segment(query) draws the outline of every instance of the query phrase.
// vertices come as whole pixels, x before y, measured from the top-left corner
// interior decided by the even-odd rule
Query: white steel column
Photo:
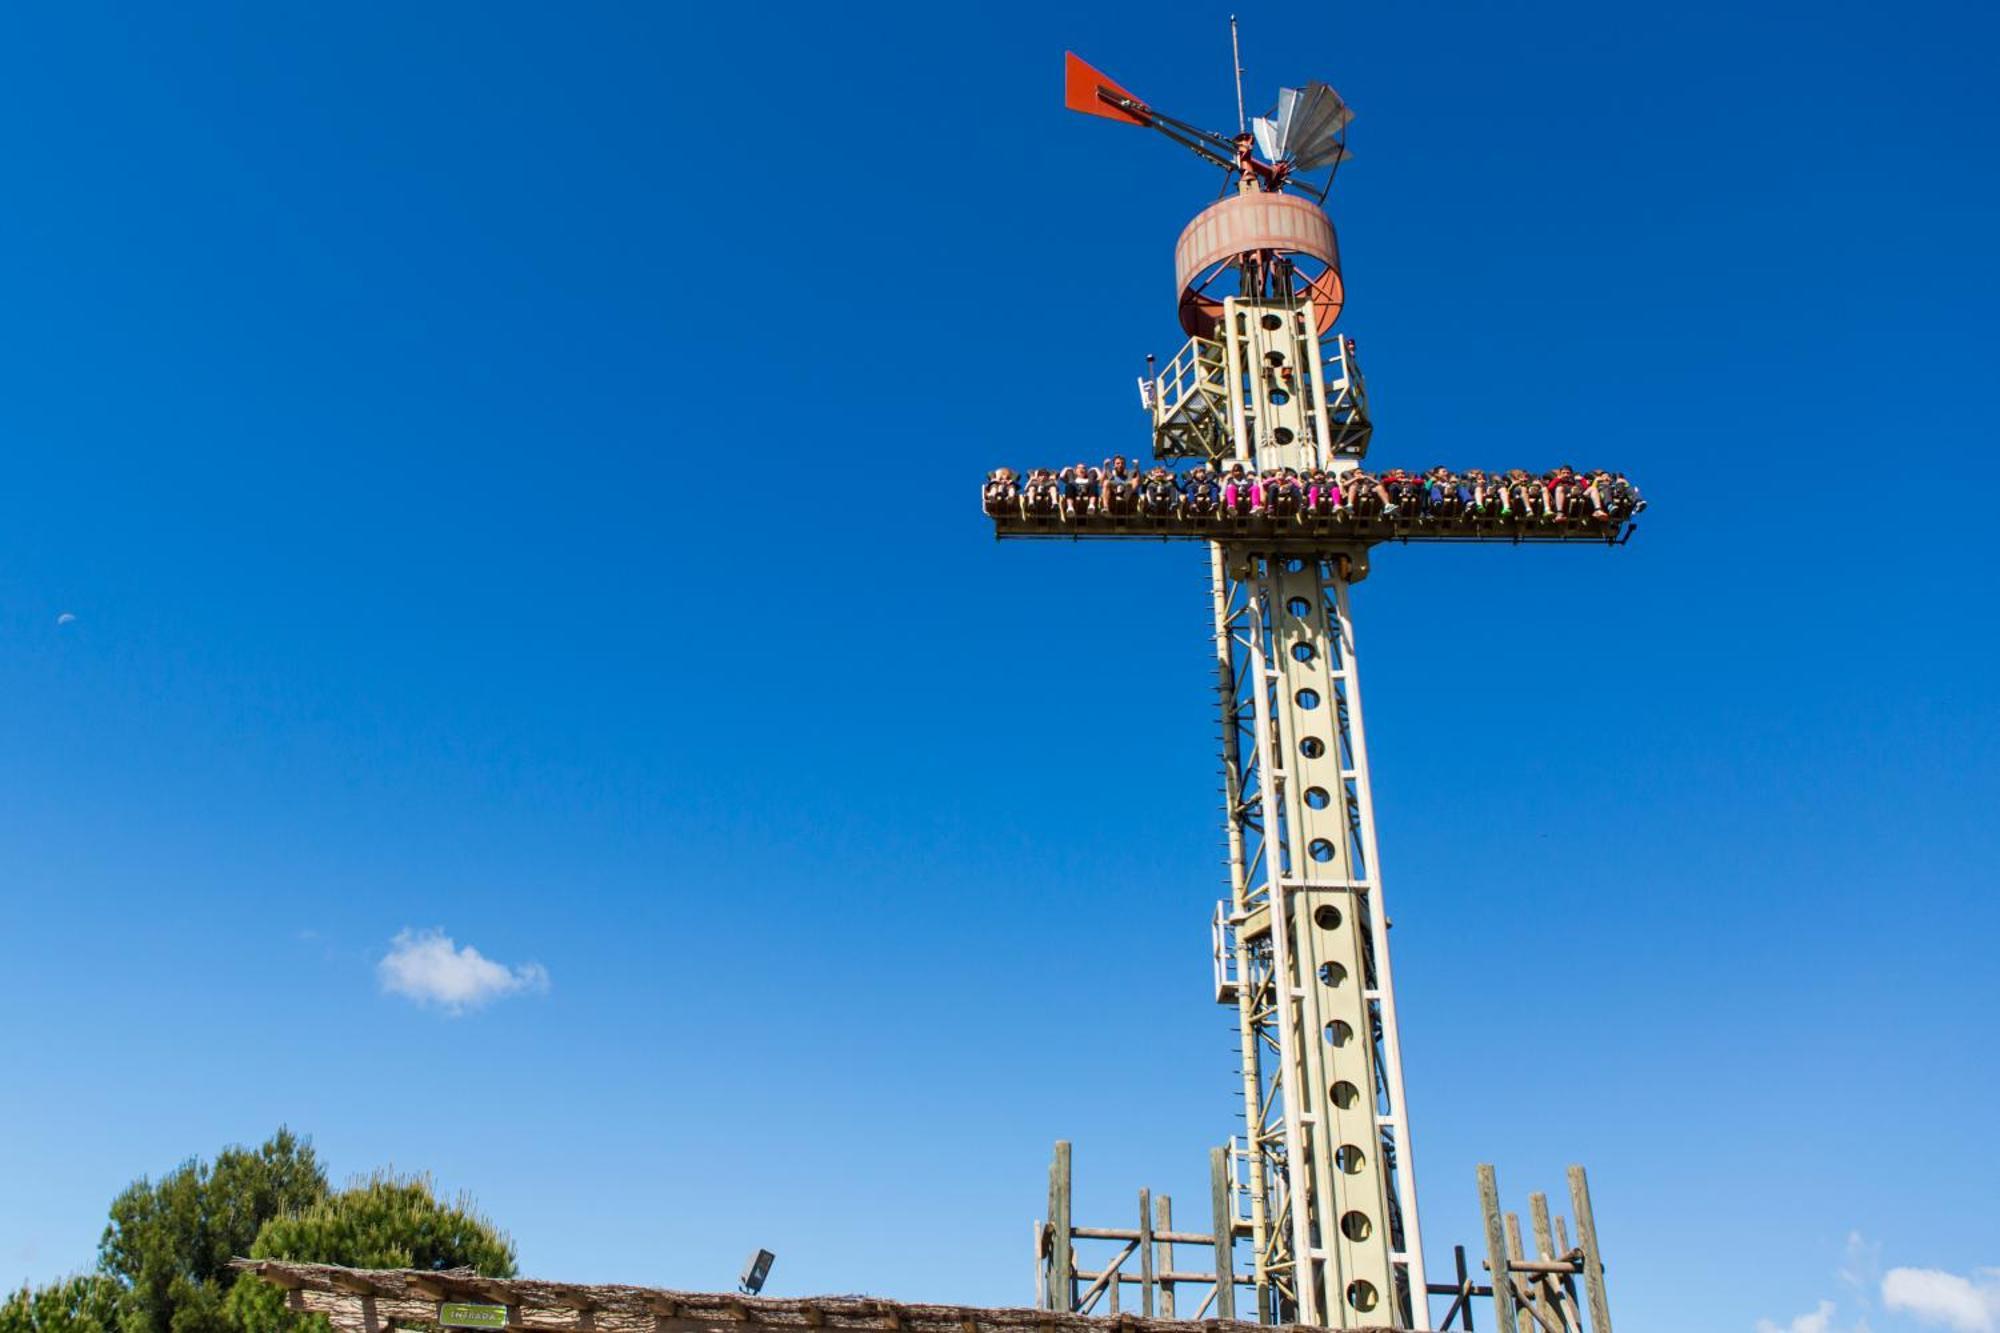
[[[1424,1329],[1428,1316],[1384,917],[1375,870],[1375,836],[1346,596],[1346,574],[1365,552],[1274,554],[1231,545],[1212,549],[1231,881],[1225,933],[1218,921],[1218,981],[1233,963],[1233,984],[1218,984],[1218,998],[1238,1007],[1245,1102],[1247,1175],[1239,1194],[1256,1246],[1260,1319],[1348,1328],[1386,1322]]]

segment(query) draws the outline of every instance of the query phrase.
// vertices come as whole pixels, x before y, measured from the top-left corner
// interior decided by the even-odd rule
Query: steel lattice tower
[[[1427,516],[1190,515],[1100,504],[1042,512],[1026,501],[997,505],[986,504],[1000,537],[1182,537],[1209,543],[1230,886],[1212,921],[1216,998],[1237,1015],[1246,1132],[1218,1160],[1216,1314],[1232,1315],[1237,1281],[1255,1290],[1255,1318],[1273,1324],[1427,1327],[1425,1270],[1350,598],[1381,541],[1619,542],[1628,522],[1499,526],[1472,514]],[[1068,103],[1075,109],[1156,128],[1229,171],[1236,188],[1189,223],[1176,248],[1180,322],[1190,339],[1165,368],[1141,381],[1157,460],[1243,466],[1250,478],[1272,468],[1345,474],[1360,465],[1373,433],[1352,342],[1331,332],[1344,298],[1336,236],[1319,200],[1283,192],[1312,155],[1332,167],[1344,156],[1345,107],[1325,84],[1283,93],[1278,116],[1230,140],[1165,117],[1071,56]],[[1043,1246],[1043,1301],[1055,1309],[1081,1309],[1069,1237],[1114,1234],[1071,1226],[1064,1179]],[[1235,1279],[1231,1249],[1247,1240],[1250,1269]]]

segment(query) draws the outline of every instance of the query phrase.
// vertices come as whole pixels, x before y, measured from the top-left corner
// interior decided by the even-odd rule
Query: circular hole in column
[[[1303,572],[1306,563],[1301,559],[1295,557],[1286,559],[1283,566],[1287,572],[1294,573]]]
[[[1346,1295],[1349,1305],[1358,1312],[1370,1312],[1376,1307],[1378,1300],[1376,1288],[1369,1282],[1364,1279],[1356,1279],[1348,1284]]]
[[[1301,709],[1310,710],[1317,708],[1321,701],[1321,697],[1317,691],[1309,688],[1302,688],[1295,693],[1295,701]]]
[[[1299,743],[1300,754],[1309,759],[1315,759],[1321,757],[1325,752],[1325,743],[1317,737],[1305,737]]]
[[[1300,642],[1294,644],[1290,651],[1295,660],[1302,663],[1308,663],[1314,660],[1316,656],[1316,650],[1310,642]]]
[[[1273,442],[1280,446],[1289,445],[1295,437],[1293,431],[1285,427],[1278,427],[1273,430]]]
[[[1315,909],[1313,919],[1316,926],[1323,930],[1331,931],[1340,928],[1343,918],[1338,908],[1330,905],[1322,905]]]
[[[1329,1090],[1330,1099],[1336,1108],[1342,1110],[1349,1110],[1358,1104],[1360,1095],[1358,1087],[1345,1079],[1333,1083]]]
[[[1348,973],[1344,966],[1336,962],[1328,962],[1321,965],[1318,975],[1322,983],[1330,987],[1337,987],[1345,983]]]
[[[1335,854],[1335,848],[1330,840],[1321,838],[1311,840],[1308,846],[1308,853],[1314,861],[1323,863],[1331,861]]]
[[[1273,350],[1265,353],[1265,360],[1270,367],[1280,367],[1284,365],[1286,358],[1284,352],[1277,350]]]
[[[1306,619],[1311,613],[1313,608],[1311,603],[1303,597],[1293,597],[1286,602],[1286,611],[1296,619]]]
[[[1343,1047],[1353,1039],[1353,1029],[1351,1025],[1342,1020],[1335,1019],[1325,1024],[1324,1033],[1328,1042],[1336,1048]]]
[[[1275,406],[1281,406],[1289,403],[1289,395],[1286,391],[1279,389],[1272,389],[1268,396],[1270,403]]]
[[[1314,810],[1324,810],[1330,803],[1330,794],[1323,788],[1314,786],[1307,789],[1304,794],[1304,799],[1307,806]]]
[[[1361,1148],[1351,1144],[1345,1144],[1335,1151],[1335,1166],[1343,1173],[1350,1175],[1360,1174],[1366,1164],[1366,1157]]]
[[[1283,328],[1283,319],[1275,313],[1265,313],[1260,320],[1261,325],[1264,329],[1274,331]]]
[[[1367,1240],[1372,1235],[1372,1222],[1366,1215],[1358,1211],[1351,1210],[1343,1214],[1340,1223],[1341,1232],[1349,1241],[1359,1242]]]

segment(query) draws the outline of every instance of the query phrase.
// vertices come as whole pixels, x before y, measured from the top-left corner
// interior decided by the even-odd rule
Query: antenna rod
[[[1242,87],[1243,68],[1241,64],[1237,19],[1236,15],[1232,14],[1230,20],[1236,99],[1238,112],[1238,134],[1246,132],[1246,125]]]

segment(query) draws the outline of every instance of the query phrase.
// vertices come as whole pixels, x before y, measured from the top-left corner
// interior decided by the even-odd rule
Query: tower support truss
[[[1422,1327],[1426,1285],[1348,589],[1366,570],[1366,549],[1292,550],[1215,542],[1211,560],[1231,895],[1215,915],[1217,998],[1237,1008],[1247,1131],[1234,1149],[1236,1225],[1249,1236],[1260,1320],[1338,1326],[1385,1322]]]

